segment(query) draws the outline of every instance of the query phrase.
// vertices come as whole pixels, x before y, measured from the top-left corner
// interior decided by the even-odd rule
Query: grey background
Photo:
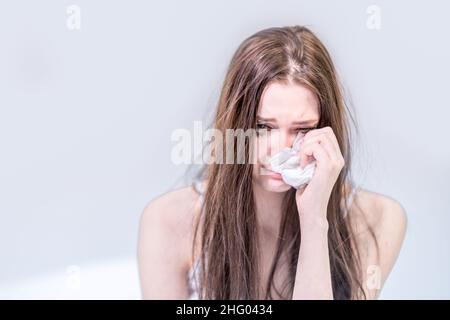
[[[446,1],[173,1],[16,1],[0,1],[0,284],[15,282],[47,272],[102,259],[135,256],[139,216],[146,203],[156,196],[184,183],[183,176],[186,167],[172,164],[170,158],[172,131],[178,128],[193,130],[193,120],[208,120],[214,108],[228,62],[241,40],[262,28],[295,24],[308,25],[329,49],[355,111],[360,130],[355,157],[355,178],[364,188],[390,196],[402,204],[408,213],[408,229],[402,252],[383,290],[381,298],[450,298],[450,267],[449,202],[450,155],[447,130],[450,113],[448,98],[449,50],[448,36],[450,7]],[[81,30],[70,31],[66,25],[66,8],[72,3],[81,7]],[[381,30],[371,30],[366,27],[368,5],[381,7]]]

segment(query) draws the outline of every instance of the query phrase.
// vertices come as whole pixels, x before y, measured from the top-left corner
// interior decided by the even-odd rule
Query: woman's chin
[[[281,178],[269,176],[262,176],[263,184],[265,189],[269,191],[276,192],[284,192],[290,189],[292,187],[291,186],[285,183]]]

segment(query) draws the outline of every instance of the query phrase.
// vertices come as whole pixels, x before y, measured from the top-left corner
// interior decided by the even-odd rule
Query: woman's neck
[[[277,237],[279,229],[280,222],[282,215],[282,211],[283,203],[286,192],[274,192],[268,191],[263,188],[258,184],[254,182],[253,185],[253,189],[255,204],[256,215],[259,232],[263,232],[261,235],[273,237]]]

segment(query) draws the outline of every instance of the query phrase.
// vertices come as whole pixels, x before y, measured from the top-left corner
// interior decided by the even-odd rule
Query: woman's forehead
[[[295,121],[311,120],[318,119],[319,115],[319,106],[317,98],[314,92],[306,86],[292,83],[287,84],[275,82],[268,85],[265,89],[262,95],[258,116],[266,118],[279,118],[288,117]]]

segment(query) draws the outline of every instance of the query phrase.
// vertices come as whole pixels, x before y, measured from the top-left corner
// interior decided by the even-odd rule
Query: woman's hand
[[[322,128],[311,130],[304,137],[300,146],[300,151],[301,167],[303,168],[314,159],[316,160],[316,167],[312,178],[306,186],[298,189],[296,193],[296,200],[301,222],[305,225],[318,222],[324,224],[328,227],[326,214],[329,200],[332,190],[341,170],[345,164],[344,159],[342,155],[335,135],[330,126]]]

